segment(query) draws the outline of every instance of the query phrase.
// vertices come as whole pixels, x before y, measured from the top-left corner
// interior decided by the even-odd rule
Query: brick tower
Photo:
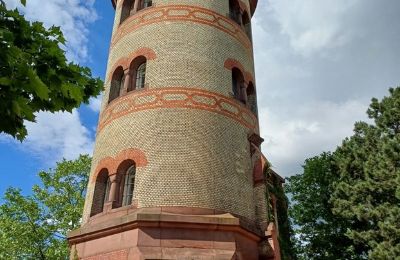
[[[265,159],[259,149],[263,138],[259,136],[251,29],[251,17],[256,8],[257,0],[114,0],[115,18],[105,83],[105,89],[96,138],[96,142],[81,228],[70,233],[71,259],[129,259],[279,259],[279,252],[274,223],[270,223],[266,195],[266,182],[264,178]]]

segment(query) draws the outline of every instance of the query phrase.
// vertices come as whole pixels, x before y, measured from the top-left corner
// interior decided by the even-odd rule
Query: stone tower
[[[96,259],[279,259],[279,251],[274,226],[269,223],[264,174],[264,159],[259,148],[263,139],[259,136],[251,29],[251,18],[256,8],[257,0],[114,0],[115,18],[108,62],[105,89],[97,133],[93,161],[84,210],[82,227],[69,235],[71,258]]]

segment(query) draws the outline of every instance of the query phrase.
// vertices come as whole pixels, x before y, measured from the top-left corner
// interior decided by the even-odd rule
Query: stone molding
[[[131,211],[126,210],[125,214],[118,217],[111,215],[103,215],[102,221],[98,221],[94,218],[79,229],[72,231],[68,234],[68,239],[70,246],[99,238],[108,236],[125,231],[143,227],[162,228],[170,228],[174,229],[178,228],[187,229],[202,229],[214,231],[231,231],[242,235],[256,242],[261,241],[262,237],[258,234],[252,232],[242,226],[240,219],[228,213],[212,215],[194,215],[178,214],[163,212],[161,208],[144,208],[140,209],[134,209]]]

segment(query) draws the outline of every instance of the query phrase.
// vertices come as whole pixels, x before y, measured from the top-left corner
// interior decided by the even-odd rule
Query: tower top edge
[[[248,0],[250,1],[251,15],[253,15],[255,11],[257,6],[258,0]],[[114,10],[116,8],[117,0],[111,0]]]

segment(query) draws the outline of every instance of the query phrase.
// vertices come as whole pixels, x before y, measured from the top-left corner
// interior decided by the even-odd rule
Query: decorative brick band
[[[230,35],[241,43],[252,53],[252,45],[250,40],[242,28],[230,19],[211,10],[199,7],[186,5],[166,5],[168,6],[151,7],[141,11],[131,16],[125,21],[121,25],[117,30],[112,40],[111,47],[115,45],[121,38],[133,31],[143,26],[150,24],[168,21],[170,22],[177,21],[187,21],[212,26]]]
[[[241,103],[232,98],[216,93],[196,88],[174,87],[165,87],[167,88],[141,90],[137,91],[133,91],[117,99],[106,108],[101,115],[98,128],[98,134],[110,123],[115,119],[119,118],[132,113],[145,110],[163,108],[181,108],[205,110],[223,115],[233,119],[253,131],[258,132],[258,121],[255,115],[246,107]]]
[[[250,7],[252,16],[253,15],[257,6],[257,4],[258,0],[249,0],[250,2]],[[117,0],[111,0],[112,4],[115,9],[117,1]],[[121,3],[124,1],[119,1],[118,4],[121,2]],[[241,4],[243,4],[242,2]]]

